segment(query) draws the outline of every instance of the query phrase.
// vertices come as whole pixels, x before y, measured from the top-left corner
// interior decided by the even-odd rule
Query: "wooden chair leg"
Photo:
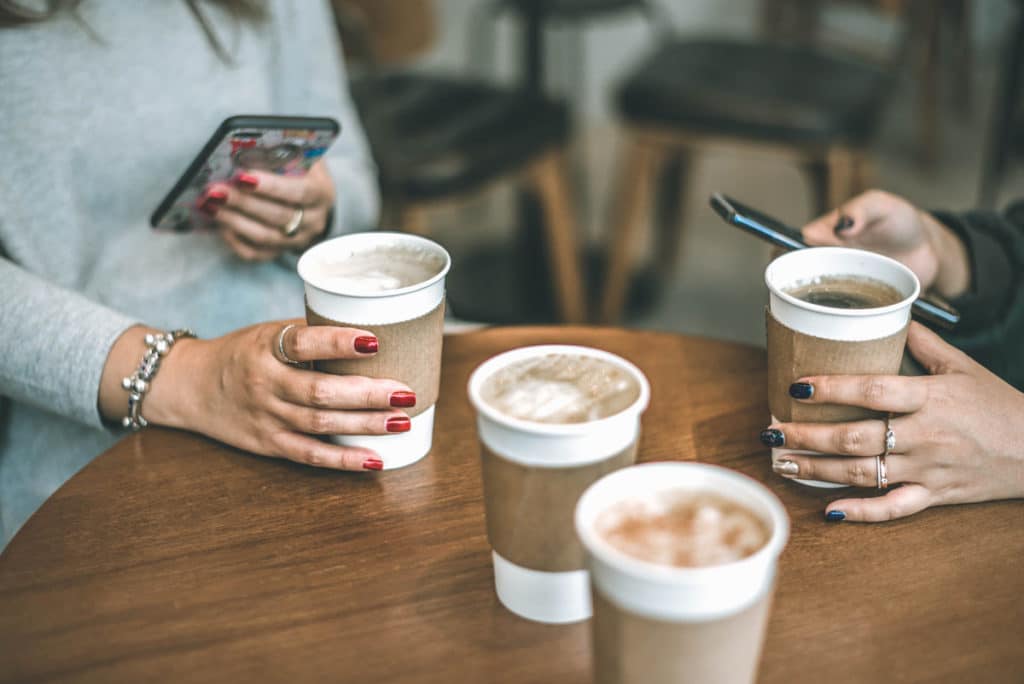
[[[579,261],[580,257],[577,240],[578,232],[566,175],[565,162],[562,154],[554,153],[547,156],[535,165],[531,171],[531,180],[540,199],[544,214],[544,222],[553,278],[562,320],[569,323],[582,323],[585,319],[585,305]]]
[[[658,276],[664,282],[668,281],[674,273],[678,261],[684,226],[683,220],[687,201],[686,189],[693,162],[693,152],[686,148],[679,148],[670,153],[658,175],[658,183],[655,222],[656,235],[655,242],[655,264]]]
[[[631,138],[625,144],[625,159],[620,165],[618,188],[611,214],[612,219],[609,227],[605,282],[599,317],[604,324],[618,322],[625,300],[629,282],[629,272],[646,204],[651,193],[652,179],[657,158],[657,149],[651,144]]]
[[[809,182],[812,201],[812,210],[815,216],[819,216],[835,208],[830,206],[829,177],[829,166],[826,158],[815,158],[803,163],[803,169]]]
[[[829,150],[827,154],[828,176],[828,209],[837,208],[845,201],[851,197],[851,193],[853,170],[853,156],[848,148],[836,147]]]
[[[398,219],[398,230],[408,233],[421,236],[426,236],[429,232],[429,222],[427,214],[427,208],[413,205],[404,207],[400,211]]]
[[[856,150],[851,153],[851,167],[849,192],[849,196],[852,197],[864,192],[874,186],[874,178],[875,178],[873,166],[866,152],[862,150]]]

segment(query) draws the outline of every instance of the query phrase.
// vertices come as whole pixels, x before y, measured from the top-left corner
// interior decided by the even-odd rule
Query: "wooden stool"
[[[609,228],[607,274],[599,318],[607,324],[617,321],[623,309],[631,266],[648,206],[662,207],[655,243],[656,257],[661,274],[667,274],[675,262],[682,232],[678,222],[683,210],[681,185],[696,153],[705,148],[742,145],[744,149],[796,162],[809,177],[817,211],[823,212],[868,186],[865,145],[877,122],[888,80],[880,68],[854,59],[821,54],[801,46],[716,39],[670,41],[659,47],[624,83],[618,94],[618,107],[625,124],[625,143],[620,153],[619,180]],[[655,197],[656,186],[663,190],[660,204]]]

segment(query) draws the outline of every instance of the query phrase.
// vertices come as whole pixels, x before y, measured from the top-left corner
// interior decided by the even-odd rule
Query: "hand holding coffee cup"
[[[384,465],[376,452],[368,448],[336,445],[317,438],[321,435],[338,433],[372,435],[387,435],[396,424],[407,425],[410,419],[401,408],[416,400],[409,386],[398,381],[354,376],[337,376],[303,368],[311,362],[333,359],[365,359],[376,355],[376,339],[366,330],[336,327],[309,327],[300,319],[257,324],[211,340],[185,339],[175,342],[175,351],[166,358],[159,382],[153,384],[146,400],[146,416],[152,423],[196,431],[252,453],[320,467],[360,471],[381,469]]]
[[[843,374],[893,375],[899,371],[913,302],[921,291],[915,274],[898,261],[866,251],[841,248],[812,248],[786,254],[771,262],[764,275],[771,295],[766,315],[770,411],[772,422],[761,434],[762,441],[772,448],[772,468],[781,475],[794,477],[792,462],[779,458],[782,447],[790,447],[780,423],[843,422],[886,417],[863,408],[831,404],[802,404],[798,379],[810,375]],[[833,487],[846,485],[799,477],[796,481],[816,486]],[[884,447],[884,439],[877,446],[880,455]]]
[[[422,237],[399,233],[373,232],[348,235],[320,243],[305,253],[296,267],[305,284],[307,320],[311,326],[365,329],[379,344],[375,354],[363,358],[344,357],[317,361],[316,368],[324,373],[394,379],[405,384],[415,395],[416,403],[407,408],[408,419],[388,435],[344,432],[329,435],[339,445],[371,449],[378,453],[385,469],[404,467],[424,458],[431,449],[435,406],[439,393],[445,297],[445,278],[452,260],[440,245]]]
[[[801,403],[809,406],[830,404],[857,407],[895,415],[888,423],[894,437],[892,447],[885,457],[888,492],[883,496],[870,498],[844,498],[829,503],[825,518],[831,522],[848,521],[879,522],[904,517],[934,506],[1024,497],[1024,457],[1019,446],[1024,443],[1024,395],[916,321],[909,326],[907,348],[930,375],[910,377],[890,375],[825,375],[798,378]],[[788,464],[784,477],[814,479],[868,488],[878,486],[878,458],[885,442],[886,422],[880,419],[837,423],[777,423],[789,449],[778,449],[778,462]],[[814,456],[797,450],[813,450],[838,456]]]

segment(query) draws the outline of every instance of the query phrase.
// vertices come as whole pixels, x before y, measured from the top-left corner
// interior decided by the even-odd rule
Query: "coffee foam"
[[[519,361],[503,368],[485,381],[480,391],[482,399],[497,410],[513,418],[540,423],[555,424],[583,423],[610,417],[630,407],[640,397],[640,386],[632,375],[617,365],[601,359],[588,356],[552,353]]]
[[[435,251],[412,245],[380,245],[369,248],[340,253],[327,252],[309,264],[306,277],[319,287],[333,292],[355,294],[369,294],[392,291],[419,284],[435,276],[444,268],[445,262],[443,257]]]
[[[762,519],[744,506],[714,493],[683,490],[665,490],[643,499],[633,499],[621,501],[600,513],[595,520],[595,531],[608,543],[622,553],[647,562],[678,567],[704,567],[734,562],[752,555],[766,544],[770,536],[768,528]]]

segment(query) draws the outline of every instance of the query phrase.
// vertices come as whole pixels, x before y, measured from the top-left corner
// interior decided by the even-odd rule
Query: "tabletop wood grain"
[[[590,681],[588,625],[548,626],[527,622],[505,611],[494,595],[484,520],[474,419],[464,391],[468,375],[484,359],[505,349],[532,343],[579,343],[606,349],[633,360],[650,377],[653,401],[643,420],[640,460],[699,460],[734,468],[764,482],[782,498],[792,518],[792,538],[781,559],[780,577],[760,673],[761,682],[1014,682],[1024,680],[1024,503],[1007,502],[934,509],[901,521],[877,525],[826,524],[821,511],[834,492],[809,489],[773,476],[757,436],[767,417],[764,352],[752,347],[677,335],[583,327],[494,329],[446,338],[434,450],[426,460],[403,470],[372,474],[338,473],[251,456],[187,433],[153,429],[128,437],[86,467],[51,498],[0,555],[0,682],[126,681],[251,682],[584,683]]]

